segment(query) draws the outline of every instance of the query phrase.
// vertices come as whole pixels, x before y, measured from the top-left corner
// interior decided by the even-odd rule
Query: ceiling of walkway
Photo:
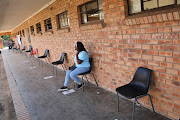
[[[3,32],[9,32],[15,28],[27,19],[34,15],[36,13],[40,10],[46,6],[47,6],[56,0],[0,0],[0,33]]]

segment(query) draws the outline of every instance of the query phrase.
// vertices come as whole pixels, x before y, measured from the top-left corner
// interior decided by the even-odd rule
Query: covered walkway
[[[88,85],[87,82],[83,93],[81,89],[70,94],[65,95],[56,90],[63,85],[65,75],[65,71],[58,70],[58,76],[52,78],[48,79],[44,79],[44,77],[53,75],[52,66],[49,64],[43,63],[43,67],[39,65],[38,59],[33,57],[29,59],[24,53],[18,53],[6,50],[2,50],[2,55],[10,88],[17,117],[20,120],[26,120],[30,119],[35,120],[131,120],[132,102],[120,97],[120,111],[118,114],[116,104],[117,103],[115,94],[93,85],[89,83]],[[158,114],[154,115],[153,112],[143,107],[138,107],[137,105],[135,112],[135,120],[167,120],[169,119]],[[70,81],[69,87],[74,89],[73,82],[74,81]]]

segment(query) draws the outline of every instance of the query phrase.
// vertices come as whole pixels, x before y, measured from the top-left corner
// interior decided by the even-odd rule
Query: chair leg
[[[135,107],[135,104],[137,99],[135,98],[134,102],[133,103],[133,107],[132,116],[132,120],[134,120]]]
[[[65,71],[65,70],[62,64],[61,65],[62,67],[64,71]]]
[[[82,77],[82,84],[83,85],[84,81],[83,83],[83,79],[84,75]],[[83,86],[82,87],[84,93],[84,86]]]
[[[57,76],[57,65],[56,67],[56,78]]]
[[[149,96],[151,103],[154,114],[155,112],[154,108],[151,97],[148,93],[147,95]]]
[[[117,92],[117,112],[119,112],[119,96]]]
[[[87,75],[84,75],[88,83],[89,83],[89,81],[86,76]]]
[[[92,74],[97,86],[98,86],[98,84],[93,73],[91,71],[91,75]]]
[[[53,73],[54,76],[54,65],[52,65]]]

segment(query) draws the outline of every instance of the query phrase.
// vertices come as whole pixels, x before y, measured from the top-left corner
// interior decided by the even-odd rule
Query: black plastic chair
[[[42,56],[37,57],[41,59],[45,58],[46,62],[48,63],[46,59],[49,54],[49,50],[47,49],[46,48],[44,55]],[[39,60],[39,64],[40,66],[40,62]],[[43,67],[43,64],[42,65]]]
[[[53,74],[54,72],[54,64],[56,66],[60,64],[61,64],[64,71],[66,71],[66,69],[65,65],[63,66],[65,55],[66,57],[66,53],[62,53],[62,54],[59,61],[52,62],[53,66]],[[57,66],[56,68],[56,77],[57,75]]]
[[[28,52],[32,52],[32,46],[29,46],[29,50],[25,51],[27,53]]]
[[[98,86],[98,84],[93,73],[91,72],[92,70],[92,66],[93,58],[90,57],[89,59],[90,65],[90,70],[87,72],[79,74],[80,75],[82,75],[82,84],[84,79],[83,78],[85,77],[87,81],[88,82],[89,82],[86,76],[86,75],[91,74],[92,74],[97,86]],[[82,87],[82,88],[84,92],[84,87]],[[74,86],[75,88],[75,83]]]
[[[117,97],[117,103],[118,109],[117,109],[119,113],[119,98],[118,94],[119,94],[129,99],[135,98],[134,102],[133,103],[133,109],[132,116],[132,120],[134,120],[135,104],[139,98],[141,98],[145,96],[149,96],[153,110],[154,114],[155,112],[151,98],[152,97],[148,94],[149,84],[151,76],[152,70],[146,68],[140,67],[139,67],[135,73],[135,74],[131,82],[130,83],[117,88],[116,87]]]
[[[26,46],[24,46],[22,50],[21,48],[21,53],[26,50]]]

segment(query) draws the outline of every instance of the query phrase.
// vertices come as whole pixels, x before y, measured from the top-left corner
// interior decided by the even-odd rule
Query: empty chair
[[[31,52],[32,52],[32,46],[29,46],[29,50],[25,51],[26,53]]]
[[[25,45],[22,50],[23,52],[26,48],[26,47]]]
[[[31,56],[36,54],[37,52],[37,48],[34,48],[32,53],[28,54]]]
[[[130,83],[117,88],[116,89],[117,95],[117,99],[118,113],[119,111],[119,97],[118,93],[119,94],[129,99],[135,98],[134,102],[133,103],[133,109],[132,116],[132,120],[134,120],[134,116],[135,104],[136,100],[138,103],[137,99],[141,98],[148,95],[150,99],[153,110],[154,114],[155,113],[153,105],[151,98],[152,97],[148,94],[149,84],[151,76],[152,70],[146,68],[140,67],[139,67],[135,73],[135,74],[131,82]]]
[[[60,60],[53,62],[52,63],[52,64],[58,66],[57,65],[61,64],[64,71],[66,71],[66,69],[65,64],[63,67],[64,59],[65,55],[66,57],[66,53],[62,53],[61,58],[60,56]],[[57,67],[56,68],[56,77],[57,75]],[[54,66],[53,68],[53,74],[54,72]]]
[[[48,54],[49,54],[49,50],[47,49],[46,48],[44,55],[37,57],[41,59],[45,58],[47,58]],[[47,60],[45,59],[46,61],[47,63]],[[40,66],[40,61],[39,64]]]

